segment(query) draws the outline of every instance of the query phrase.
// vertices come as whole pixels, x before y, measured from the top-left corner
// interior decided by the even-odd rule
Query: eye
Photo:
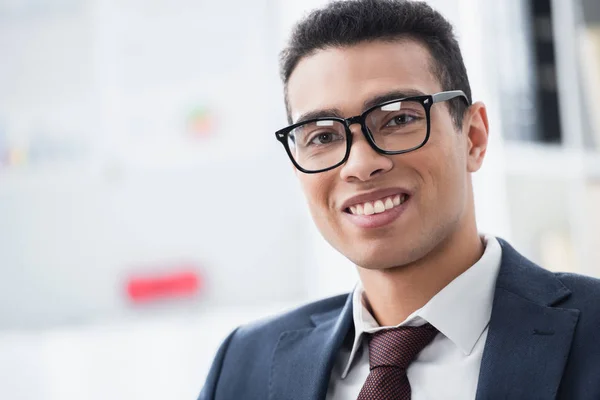
[[[335,132],[322,132],[315,135],[314,135],[311,140],[310,138],[309,145],[324,145],[332,143],[336,141],[342,140],[344,139],[342,136]]]
[[[406,125],[417,120],[418,118],[417,116],[406,113],[402,113],[404,114],[399,114],[395,116],[393,116],[385,126],[387,127],[400,126]]]

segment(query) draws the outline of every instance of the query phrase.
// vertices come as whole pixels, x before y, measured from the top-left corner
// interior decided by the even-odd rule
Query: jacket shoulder
[[[556,306],[562,308],[569,308],[579,310],[579,315],[567,363],[561,384],[561,398],[596,398],[600,392],[600,387],[597,382],[600,375],[600,343],[597,339],[600,326],[600,280],[587,276],[569,273],[556,273],[555,275],[571,292],[570,296]]]
[[[591,307],[596,309],[600,309],[600,302],[597,301],[600,297],[600,279],[578,274],[570,273],[563,273],[559,272],[554,275],[571,291],[571,295],[566,301],[585,307]]]
[[[236,333],[236,338],[241,339],[256,336],[264,337],[274,335],[278,336],[285,331],[311,328],[313,325],[311,317],[317,314],[324,314],[340,312],[348,298],[349,294],[344,294],[309,303],[296,308],[271,317],[268,317],[240,327]]]
[[[214,399],[238,399],[240,393],[245,393],[245,399],[261,399],[268,398],[269,378],[271,359],[282,333],[287,331],[307,329],[314,327],[312,316],[327,314],[331,319],[340,314],[349,295],[341,295],[310,303],[278,315],[241,326],[232,333],[221,347],[218,357],[211,370],[215,376],[209,381],[210,385],[204,389],[205,397],[200,396],[200,399],[209,398],[211,393],[215,393]]]
[[[557,306],[563,308],[571,308],[579,311],[579,317],[577,330],[579,334],[587,336],[593,335],[595,337],[600,329],[600,279],[582,275],[570,273],[555,273],[555,275],[571,292],[570,296]],[[598,345],[598,354],[600,357],[600,345]]]

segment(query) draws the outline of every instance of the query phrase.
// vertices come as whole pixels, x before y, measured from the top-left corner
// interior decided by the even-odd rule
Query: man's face
[[[305,194],[313,219],[324,237],[331,245],[360,267],[372,269],[388,268],[412,263],[441,247],[464,225],[470,211],[470,180],[467,168],[468,137],[457,130],[446,103],[436,103],[431,108],[431,126],[429,142],[421,149],[405,154],[389,156],[379,154],[370,147],[357,124],[352,125],[353,143],[348,161],[341,166],[330,171],[314,174],[297,173]],[[290,113],[295,123],[302,114],[324,110],[336,110],[341,116],[346,118],[360,114],[365,110],[364,105],[374,98],[393,92],[417,92],[432,94],[442,91],[439,81],[431,72],[430,54],[424,46],[410,39],[390,43],[378,42],[363,43],[349,47],[320,50],[300,61],[288,81],[288,98]],[[375,204],[378,199],[388,206],[384,212],[371,215],[356,215],[356,207],[369,208],[367,201],[381,212],[381,206]],[[389,198],[395,206],[389,209]],[[405,201],[398,205],[398,198]]]

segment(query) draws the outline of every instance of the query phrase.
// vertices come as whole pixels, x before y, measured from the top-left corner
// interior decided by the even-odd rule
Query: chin
[[[419,257],[415,256],[413,249],[394,249],[394,252],[385,251],[385,249],[362,249],[363,251],[359,248],[354,247],[351,252],[346,252],[346,257],[350,259],[354,264],[362,268],[372,270],[379,270],[393,268],[411,264]]]
[[[389,241],[382,242],[378,241],[367,243],[357,240],[346,243],[342,248],[337,249],[359,267],[372,270],[393,268],[412,264],[428,255],[426,254],[432,250],[429,246],[420,243],[414,240],[394,240],[392,245]],[[401,246],[397,243],[403,243]]]

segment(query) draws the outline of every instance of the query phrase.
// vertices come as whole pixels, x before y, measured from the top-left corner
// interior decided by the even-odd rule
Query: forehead
[[[362,112],[364,102],[383,93],[408,90],[431,94],[442,90],[438,80],[432,73],[430,53],[425,46],[413,40],[399,40],[391,42],[367,42],[347,47],[325,48],[301,59],[291,75],[287,87],[287,99],[292,120],[297,120],[298,116],[305,113],[325,109],[339,109],[348,117]]]

